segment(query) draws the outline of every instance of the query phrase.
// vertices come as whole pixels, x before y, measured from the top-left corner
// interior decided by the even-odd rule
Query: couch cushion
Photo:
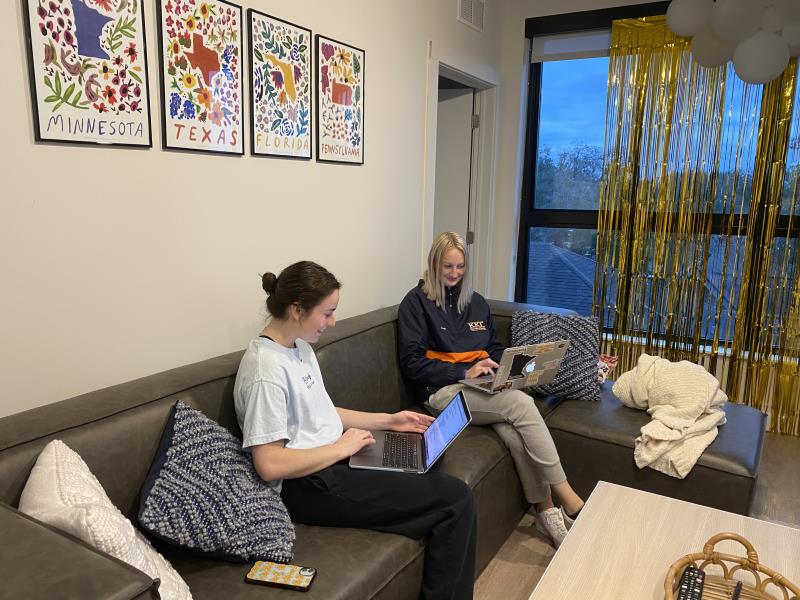
[[[588,400],[599,400],[598,366],[599,348],[599,324],[596,318],[571,315],[561,315],[531,311],[521,311],[514,314],[512,320],[512,344],[517,345],[534,344],[565,339],[570,340],[570,345],[552,383],[531,388],[535,393],[559,395],[569,399]]]
[[[139,522],[153,536],[179,546],[207,554],[211,557],[240,562],[259,560],[286,562],[291,561],[294,532],[288,512],[279,494],[256,473],[250,453],[241,449],[241,441],[200,412],[179,401],[175,405],[165,428],[159,448],[141,492]]]
[[[463,480],[472,488],[477,508],[477,523],[476,574],[480,573],[489,563],[497,551],[518,525],[520,519],[528,508],[514,464],[506,446],[490,426],[469,426],[448,449],[439,465],[445,472]]]
[[[634,409],[624,406],[611,390],[613,381],[603,383],[600,403],[565,402],[548,420],[548,426],[552,429],[557,429],[631,448],[631,460],[635,438],[639,436],[641,427],[652,419],[646,411]],[[728,423],[719,427],[719,435],[700,457],[697,463],[735,474],[752,477],[756,474],[763,437],[765,415],[754,408],[728,402],[724,407]]]
[[[238,366],[243,352],[235,352],[36,408],[0,419],[0,501],[16,506],[28,475],[44,446],[54,439],[60,439],[79,454],[102,485],[112,502],[129,518],[135,518],[138,511],[138,494],[155,453],[165,424],[176,399],[183,399],[235,434],[240,436],[232,399],[232,392]]]
[[[81,540],[0,503],[0,531],[4,537],[0,548],[0,573],[2,577],[2,597],[7,598],[38,598],[42,599],[99,598],[114,600],[146,599],[156,600],[160,598],[157,590],[159,583],[139,570],[90,546]],[[49,560],[56,568],[49,568],[40,558]]]
[[[411,597],[409,590],[418,589],[422,571],[424,545],[420,542],[398,535],[359,529],[318,527],[298,525],[293,564],[317,568],[317,575],[309,591],[300,596],[305,600],[343,600],[380,598]],[[195,600],[223,598],[227,600],[251,599],[256,600],[295,597],[291,591],[244,583],[244,578],[251,565],[218,562],[194,557],[178,549],[163,548],[165,553],[193,590]]]
[[[648,468],[640,469],[636,467],[633,456],[634,441],[650,418],[646,412],[625,407],[612,393],[613,381],[607,381],[601,386],[601,402],[564,401],[549,417],[547,423],[570,481],[578,493],[584,496],[589,494],[598,480],[604,480],[741,514],[747,514],[752,498],[764,437],[766,415],[750,407],[731,403],[724,406],[728,422],[719,428],[718,436],[702,455],[685,480],[677,479]]]
[[[534,403],[545,421],[561,403],[565,401],[564,397],[551,395],[547,396],[537,396],[533,395]]]
[[[413,396],[400,371],[397,350],[396,318],[397,306],[375,311],[341,321],[336,327],[328,329],[314,347],[326,388],[335,405],[354,410],[394,412],[408,408],[413,402]]]
[[[152,547],[150,543],[111,502],[100,484],[80,457],[61,441],[55,440],[44,448],[33,469],[20,499],[20,511],[77,537],[94,547],[142,571],[154,579],[160,579],[159,593],[164,600],[191,600],[191,595],[188,587],[167,561]]]
[[[445,456],[441,459],[443,470],[463,481],[473,488],[508,454],[508,450],[499,438],[494,433],[490,427],[470,426],[464,430],[446,451]]]

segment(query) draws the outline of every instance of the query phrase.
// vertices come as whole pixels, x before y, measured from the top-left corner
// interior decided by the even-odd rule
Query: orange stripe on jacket
[[[443,352],[428,350],[425,355],[427,359],[432,359],[452,363],[469,363],[478,361],[489,357],[488,353],[484,350],[479,350],[463,352]]]

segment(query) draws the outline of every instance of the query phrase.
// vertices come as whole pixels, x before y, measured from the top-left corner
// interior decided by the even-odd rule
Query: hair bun
[[[268,294],[273,294],[276,284],[277,278],[275,274],[271,272],[268,272],[262,275],[262,287],[264,291]]]

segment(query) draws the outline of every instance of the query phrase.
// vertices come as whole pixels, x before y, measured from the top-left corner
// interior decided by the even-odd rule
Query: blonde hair
[[[463,311],[469,303],[473,292],[470,280],[468,257],[464,240],[457,232],[444,232],[437,236],[432,245],[428,256],[427,269],[423,276],[423,291],[429,299],[435,303],[437,307],[444,309],[445,287],[440,277],[444,255],[449,251],[453,249],[459,250],[463,254],[465,269],[457,304],[458,313]]]

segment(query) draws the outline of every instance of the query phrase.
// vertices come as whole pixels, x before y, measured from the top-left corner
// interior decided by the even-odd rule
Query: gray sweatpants
[[[427,404],[438,414],[459,390],[463,391],[466,402],[472,414],[472,425],[491,425],[509,449],[519,475],[527,501],[534,504],[545,500],[551,496],[550,486],[567,480],[553,441],[548,429],[532,398],[520,390],[508,390],[493,394],[487,394],[461,384],[452,384],[439,389],[429,397]]]

